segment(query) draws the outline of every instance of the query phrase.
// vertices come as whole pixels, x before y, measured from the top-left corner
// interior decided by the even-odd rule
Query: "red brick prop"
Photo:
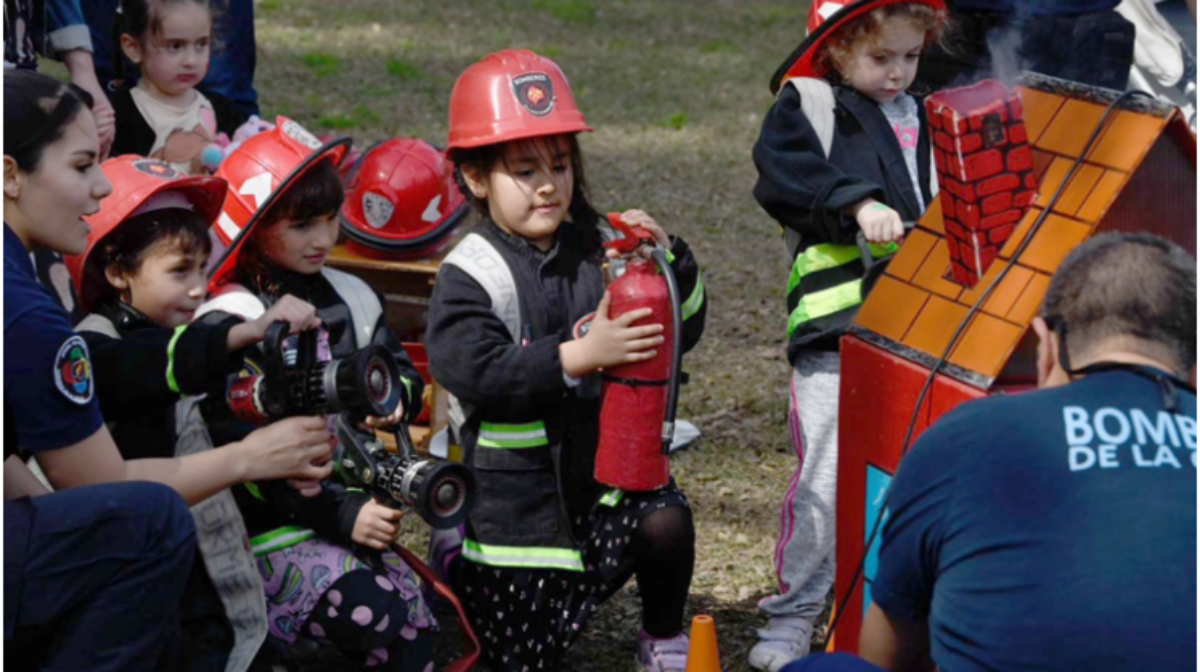
[[[954,281],[966,287],[973,287],[985,273],[1035,197],[1037,185],[1019,96],[997,80],[985,80],[974,85],[938,92],[927,99],[926,104],[932,135],[946,237]]]

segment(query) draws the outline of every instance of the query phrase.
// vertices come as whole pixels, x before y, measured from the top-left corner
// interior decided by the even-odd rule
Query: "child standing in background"
[[[946,18],[944,0],[859,0],[839,9],[818,25],[776,74],[771,85],[779,97],[767,115],[753,154],[759,177],[753,193],[762,207],[781,225],[793,264],[788,285],[788,356],[793,369],[789,401],[789,428],[799,463],[783,502],[782,528],[774,559],[781,594],[761,600],[759,607],[771,618],[748,658],[751,667],[772,672],[808,653],[814,624],[823,611],[834,579],[839,377],[839,340],[862,302],[861,285],[865,270],[855,239],[860,231],[877,257],[893,252],[905,233],[904,222],[918,219],[937,192],[932,183],[931,149],[921,101],[906,91],[914,80],[921,53],[937,39]]]
[[[118,92],[113,98],[117,127],[112,155],[135,154],[164,160],[186,174],[197,175],[205,172],[200,160],[201,152],[217,138],[218,131],[233,134],[241,115],[225,100],[203,96],[196,88],[207,72],[211,53],[214,16],[212,0],[123,0],[119,23],[121,51],[139,68],[141,75],[136,85]]]

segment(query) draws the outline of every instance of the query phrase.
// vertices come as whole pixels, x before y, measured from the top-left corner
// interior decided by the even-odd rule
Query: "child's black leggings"
[[[695,553],[695,532],[690,508],[676,506],[660,509],[642,518],[632,536],[630,551],[635,557],[635,571],[643,607],[643,628],[648,635],[658,638],[667,638],[678,634],[683,626],[684,609],[693,573]]]

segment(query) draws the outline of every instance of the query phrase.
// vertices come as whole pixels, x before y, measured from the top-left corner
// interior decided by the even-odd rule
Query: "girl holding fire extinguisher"
[[[557,64],[530,52],[507,50],[483,58],[460,75],[451,96],[448,152],[461,188],[484,219],[442,264],[432,299],[426,340],[432,374],[453,394],[462,413],[455,432],[479,484],[478,499],[469,516],[461,555],[449,565],[450,579],[479,632],[487,663],[495,670],[553,669],[598,605],[636,574],[642,599],[644,627],[638,638],[639,670],[684,670],[689,642],[681,626],[694,563],[694,530],[688,501],[672,480],[656,490],[631,493],[605,487],[593,477],[600,424],[600,370],[669,355],[662,324],[640,324],[652,312],[646,308],[611,316],[603,277],[602,218],[589,203],[577,133],[590,131]],[[707,306],[699,269],[686,243],[665,233],[646,213],[632,209],[621,215],[626,224],[649,233],[671,260],[683,300],[682,350],[694,347],[703,330]]]

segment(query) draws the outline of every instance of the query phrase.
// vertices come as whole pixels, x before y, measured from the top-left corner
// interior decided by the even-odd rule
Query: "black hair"
[[[106,271],[110,270],[128,277],[136,275],[145,261],[152,257],[175,252],[188,257],[198,255],[207,257],[212,252],[212,243],[208,234],[209,223],[194,211],[181,208],[165,208],[140,214],[125,220],[100,242],[88,259],[81,285],[81,300],[92,309],[114,306],[121,298],[118,291],[107,280]]]
[[[261,217],[238,253],[237,276],[243,283],[272,296],[277,288],[275,279],[278,268],[264,252],[260,243],[269,230],[284,220],[303,221],[338,214],[344,200],[344,189],[339,175],[331,158],[325,158],[310,167]]]
[[[1186,375],[1186,370],[1195,364],[1197,352],[1197,299],[1195,259],[1173,242],[1146,233],[1098,235],[1076,247],[1066,258],[1053,277],[1044,298],[1041,313],[1048,322],[1060,321],[1066,325],[1066,345],[1073,362],[1106,341],[1119,340],[1123,346],[1145,355],[1169,361]]]
[[[568,213],[571,224],[580,229],[585,246],[585,255],[599,259],[603,255],[602,241],[599,228],[601,214],[591,205],[585,174],[585,168],[581,150],[576,134],[567,134],[567,139],[573,175],[572,198]],[[462,173],[463,166],[470,166],[486,176],[503,158],[508,143],[503,142],[475,148],[450,150],[449,157],[455,166],[455,179],[460,190],[475,209],[484,217],[488,217],[489,211],[486,199],[476,198],[467,185]],[[545,146],[537,141],[547,139],[544,137],[509,141],[535,143],[535,151],[540,155],[547,153]]]
[[[130,35],[140,42],[144,41],[146,36],[161,30],[163,9],[169,6],[190,4],[205,7],[215,23],[217,16],[217,9],[211,0],[121,0],[118,27],[121,33]]]
[[[32,71],[7,69],[4,73],[4,155],[12,157],[21,171],[32,172],[39,166],[45,147],[62,138],[66,127],[75,120],[82,109],[91,109],[93,102],[91,95],[78,87]]]

